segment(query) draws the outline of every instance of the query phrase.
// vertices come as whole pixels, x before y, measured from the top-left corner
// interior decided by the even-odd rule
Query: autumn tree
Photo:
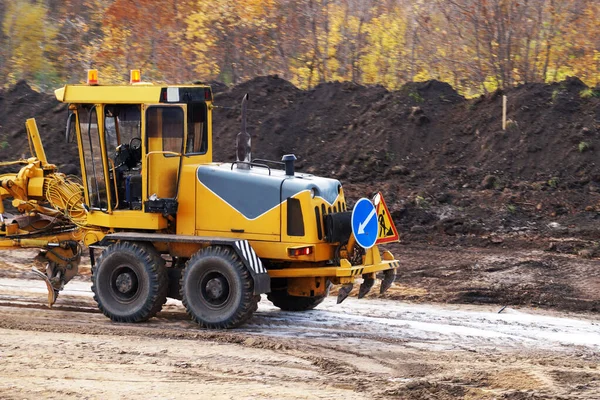
[[[194,56],[192,63],[199,77],[205,80],[217,78],[228,83],[237,83],[255,76],[278,72],[271,67],[277,65],[276,61],[282,54],[275,41],[278,36],[276,30],[286,28],[277,25],[277,21],[281,19],[281,15],[276,13],[277,7],[275,0],[259,0],[240,2],[228,0],[211,3],[200,1],[196,2],[194,11],[186,18],[187,28],[185,37],[191,52]]]
[[[390,88],[397,88],[409,79],[407,75],[406,62],[409,56],[408,45],[408,26],[407,15],[401,7],[395,6],[385,12],[381,12],[366,24],[365,31],[366,35],[363,53],[360,60],[362,69],[362,82],[372,84],[380,83]]]
[[[526,82],[552,82],[575,74],[591,85],[599,84],[600,54],[600,1],[577,0],[260,0],[208,2],[204,0],[19,0],[0,1],[0,71],[4,84],[26,79],[44,89],[66,82],[80,82],[85,76],[85,68],[99,68],[101,82],[127,82],[129,69],[140,68],[144,79],[159,82],[180,82],[220,80],[229,84],[236,84],[259,75],[278,74],[302,88],[311,88],[323,82],[348,80],[361,84],[382,84],[394,90],[408,81],[434,79],[448,82],[464,94],[473,95]]]
[[[33,2],[26,0],[13,0],[5,5],[4,17],[2,27],[5,38],[3,46],[4,50],[4,66],[3,75],[6,76],[7,83],[12,84],[21,79],[25,79],[44,89],[55,85],[57,80],[57,70],[51,61],[50,56],[58,51],[55,40],[58,32],[57,27],[51,24],[48,18],[48,7],[42,2]]]
[[[98,48],[102,45],[103,37],[102,23],[105,11],[112,2],[103,0],[88,0],[84,2],[77,0],[49,0],[49,13],[48,18],[52,24],[58,27],[58,32],[56,38],[56,46],[62,50],[52,56],[55,64],[64,67],[58,71],[63,82],[78,83],[86,79],[86,70],[94,67],[94,55],[98,52]]]
[[[6,8],[4,1],[0,1],[0,73],[4,78],[6,70],[5,67],[7,54],[6,53],[6,40],[9,38],[5,35],[3,27],[5,18]],[[0,86],[2,86],[5,82],[2,81],[3,78],[0,78]]]
[[[94,65],[101,70],[101,77],[105,77],[114,82],[121,82],[129,80],[129,69],[141,69],[145,79],[156,81],[176,81],[192,77],[191,69],[186,62],[185,52],[181,48],[178,40],[182,32],[184,13],[183,8],[188,4],[184,0],[175,0],[158,2],[150,0],[115,0],[106,8],[102,21],[102,41],[91,49],[91,57],[94,61]]]

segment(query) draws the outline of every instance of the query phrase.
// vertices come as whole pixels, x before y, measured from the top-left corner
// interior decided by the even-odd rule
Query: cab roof
[[[132,104],[155,103],[182,103],[202,101],[207,102],[214,100],[210,86],[194,84],[186,85],[156,85],[148,83],[141,84],[125,85],[66,85],[63,87],[55,90],[55,95],[58,101],[65,103],[86,104]]]

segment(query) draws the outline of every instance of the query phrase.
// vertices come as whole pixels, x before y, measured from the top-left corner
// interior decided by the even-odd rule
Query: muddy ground
[[[600,398],[600,240],[600,167],[597,161],[600,131],[600,94],[574,78],[551,85],[530,84],[468,100],[441,82],[410,83],[397,92],[345,83],[326,83],[306,92],[274,76],[258,78],[230,89],[219,84],[214,113],[214,160],[231,160],[239,124],[239,103],[244,93],[250,93],[249,129],[255,158],[279,159],[285,153],[296,153],[300,170],[341,179],[350,205],[359,198],[381,190],[401,235],[401,243],[387,246],[402,263],[395,285],[383,297],[374,293],[359,301],[354,294],[339,307],[331,297],[314,311],[299,314],[280,312],[264,298],[254,319],[241,329],[225,332],[203,332],[189,321],[180,303],[169,302],[159,317],[143,324],[114,324],[97,312],[89,287],[89,267],[67,287],[52,310],[45,309],[45,286],[28,272],[35,252],[0,253],[0,398],[199,398],[362,398],[453,399]],[[71,174],[79,170],[76,147],[63,143],[67,107],[21,83],[0,93],[0,161],[11,160],[27,154],[24,120],[36,116],[49,160]],[[500,122],[502,95],[508,95],[508,129],[503,132]]]
[[[171,299],[156,318],[141,324],[116,324],[98,312],[90,290],[89,268],[82,268],[82,275],[68,284],[51,311],[44,304],[46,298],[44,282],[34,279],[29,271],[33,251],[16,252],[3,256],[0,270],[0,392],[2,399],[61,398],[69,399],[154,398],[177,399],[197,398],[234,399],[388,398],[417,399],[592,399],[600,397],[600,323],[595,312],[552,311],[556,305],[599,304],[598,261],[588,260],[581,264],[577,257],[530,250],[465,249],[400,245],[395,251],[404,264],[397,282],[384,297],[374,293],[358,301],[354,294],[339,306],[332,295],[314,311],[301,313],[281,312],[263,297],[255,317],[240,329],[229,331],[204,331],[190,321],[181,303]],[[518,297],[522,304],[538,304],[543,307],[513,305]],[[565,292],[565,286],[578,289]]]

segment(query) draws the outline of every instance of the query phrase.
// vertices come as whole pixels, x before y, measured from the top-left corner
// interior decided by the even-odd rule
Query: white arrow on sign
[[[373,217],[376,213],[376,209],[374,207],[371,212],[367,217],[364,222],[360,223],[359,222],[358,233],[359,235],[364,234],[364,229],[365,227]]]

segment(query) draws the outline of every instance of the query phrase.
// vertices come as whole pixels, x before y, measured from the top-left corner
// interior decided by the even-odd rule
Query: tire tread
[[[115,322],[125,322],[130,323],[147,321],[161,311],[163,305],[165,304],[168,287],[168,279],[164,261],[156,251],[152,245],[144,243],[125,241],[121,241],[112,244],[106,248],[98,258],[95,265],[92,269],[92,290],[94,294],[93,298],[96,301],[101,312]],[[98,293],[97,271],[107,257],[118,252],[123,252],[134,257],[142,262],[145,270],[149,273],[150,279],[150,294],[141,309],[131,315],[123,316],[113,314],[102,302]]]
[[[237,254],[232,248],[225,246],[210,246],[200,250],[196,253],[187,261],[186,266],[180,282],[182,302],[193,321],[199,324],[202,328],[213,329],[227,329],[236,327],[241,325],[251,318],[253,314],[258,308],[258,303],[260,296],[254,296],[254,282],[249,272]],[[192,266],[203,259],[210,257],[217,257],[223,259],[231,265],[242,282],[242,299],[237,309],[232,316],[221,321],[217,322],[209,322],[203,320],[193,313],[185,292],[185,281]]]

